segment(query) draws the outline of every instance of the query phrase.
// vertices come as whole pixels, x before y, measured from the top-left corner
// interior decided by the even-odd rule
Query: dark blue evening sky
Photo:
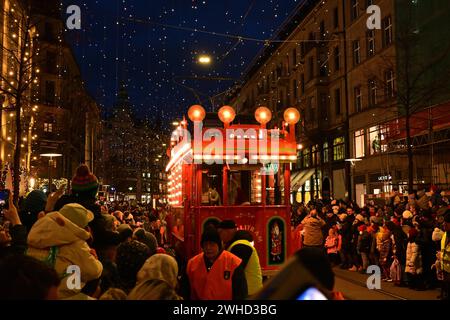
[[[133,109],[138,117],[161,118],[170,121],[183,115],[189,106],[198,102],[194,94],[177,82],[193,88],[200,94],[204,105],[210,107],[208,97],[224,91],[232,85],[233,81],[199,80],[186,79],[193,76],[239,78],[262,47],[264,43],[212,35],[213,32],[259,39],[269,39],[301,0],[118,0],[87,1],[71,0],[67,4],[75,4],[81,7],[82,30],[67,31],[66,37],[73,48],[89,91],[104,110],[111,110],[116,98],[119,82],[124,81],[130,96]],[[215,59],[210,66],[202,66],[197,63],[197,56],[202,53],[210,54]],[[208,33],[177,29],[178,27],[203,31]]]

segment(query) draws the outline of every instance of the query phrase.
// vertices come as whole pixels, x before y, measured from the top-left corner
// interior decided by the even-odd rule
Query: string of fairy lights
[[[6,97],[8,105],[3,109],[8,112],[2,130],[6,133],[5,140],[14,148],[20,144],[21,151],[21,172],[29,173],[31,166],[31,161],[38,159],[35,148],[38,137],[38,126],[43,126],[44,116],[40,113],[41,109],[39,105],[46,102],[41,100],[43,96],[42,86],[43,76],[40,68],[54,64],[56,80],[54,90],[54,94],[52,106],[58,109],[62,108],[63,74],[68,73],[64,63],[63,31],[59,28],[55,38],[56,43],[51,46],[56,48],[56,54],[54,62],[47,54],[48,49],[41,50],[45,43],[47,34],[43,39],[39,33],[43,26],[42,20],[36,21],[31,18],[25,8],[20,7],[14,2],[10,2],[9,7],[5,8],[3,16],[5,25],[8,29],[2,48],[6,55],[6,71],[2,78],[2,90]],[[16,141],[16,111],[13,107],[15,101],[20,96],[21,102],[20,116],[21,120],[21,141]],[[7,163],[12,163],[13,156],[10,152],[4,155]],[[51,128],[56,137],[60,136],[60,132]],[[62,2],[59,9],[63,9]]]
[[[277,33],[286,18],[295,18],[294,12],[302,11],[306,1],[301,0],[275,1],[257,1],[251,0],[233,3],[226,3],[211,1],[192,1],[169,3],[162,1],[142,2],[127,0],[116,1],[113,6],[105,6],[103,1],[79,1],[83,16],[81,32],[73,32],[73,43],[90,90],[104,110],[111,110],[115,103],[119,86],[123,82],[130,96],[136,116],[161,119],[163,123],[171,121],[197,100],[191,91],[173,81],[174,77],[182,75],[193,76],[239,78],[243,76],[259,50],[285,43],[307,43],[313,41],[308,39],[293,39]],[[225,92],[232,84],[226,81],[196,81],[193,77],[179,82],[185,86],[190,87],[199,92],[204,92],[212,97],[218,92]],[[213,57],[212,65],[206,68],[199,66],[196,60],[198,56],[205,53]],[[320,15],[320,10],[314,11],[307,16],[314,19]],[[328,42],[343,41],[342,39],[324,39]],[[318,18],[315,23],[318,31],[320,22]],[[319,5],[324,5],[329,1],[325,0]]]
[[[282,3],[276,0],[261,2],[253,0],[228,3],[212,1],[198,1],[172,2],[158,1],[142,2],[124,0],[115,2],[113,6],[105,6],[103,1],[79,1],[83,16],[82,24],[83,30],[73,37],[74,47],[89,86],[102,107],[109,110],[115,104],[118,88],[123,82],[131,98],[133,109],[138,116],[170,122],[195,101],[192,93],[172,81],[178,75],[237,78],[241,76],[241,71],[257,51],[260,43],[251,43],[234,38],[216,38],[213,42],[210,34],[199,34],[190,30],[177,30],[167,27],[138,23],[126,19],[133,19],[146,11],[151,20],[187,28],[198,26],[199,30],[218,29],[226,33],[245,33],[257,26],[251,33],[266,37],[271,35],[280,23],[300,0],[289,0]],[[229,87],[230,81],[205,81],[198,83],[194,80],[182,80],[183,84],[190,86],[191,81],[195,90],[206,91],[212,97],[217,90],[221,92]],[[216,58],[211,68],[203,68],[198,66],[196,59],[200,53],[209,53]]]
[[[20,25],[26,15],[15,3],[11,3],[9,8],[5,8],[4,22],[8,27],[6,40],[3,44],[3,49],[7,54],[7,59],[6,63],[7,75],[3,76],[3,83],[2,90],[8,98],[7,101],[11,106],[19,94],[23,102],[20,112],[20,116],[23,120],[22,133],[22,137],[21,141],[14,141],[16,111],[7,106],[5,110],[10,110],[6,119],[6,141],[14,146],[20,143],[20,147],[25,149],[28,144],[32,144],[32,140],[37,139],[37,135],[33,131],[36,127],[29,128],[27,120],[31,117],[36,117],[38,112],[38,105],[34,103],[38,101],[39,76],[40,70],[33,60],[40,54],[40,48],[33,43],[34,39],[38,39],[39,35],[36,31],[31,29],[25,31],[26,25]],[[23,168],[26,166],[26,158],[22,158],[21,164]],[[12,156],[10,153],[6,155],[8,160],[12,161]],[[24,56],[21,55],[22,44],[24,47]],[[26,92],[21,88],[27,87]],[[31,135],[27,133],[31,128]]]

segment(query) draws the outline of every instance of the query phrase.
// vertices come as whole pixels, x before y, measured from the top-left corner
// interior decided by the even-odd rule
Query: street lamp
[[[198,62],[203,65],[209,65],[211,62],[211,57],[207,55],[200,55],[198,58]]]
[[[48,189],[49,195],[52,191],[51,187],[52,185],[52,177],[51,170],[53,163],[53,158],[62,156],[62,154],[56,153],[43,153],[45,154],[40,154],[41,157],[47,157],[49,158],[48,165]]]

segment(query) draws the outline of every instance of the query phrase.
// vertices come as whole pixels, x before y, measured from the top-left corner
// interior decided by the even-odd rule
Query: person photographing
[[[304,232],[304,236],[303,243],[304,247],[312,247],[323,248],[323,235],[322,228],[327,224],[324,220],[319,217],[316,209],[312,209],[309,215],[302,222]]]

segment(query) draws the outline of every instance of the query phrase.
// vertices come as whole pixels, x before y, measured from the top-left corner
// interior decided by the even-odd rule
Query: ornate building
[[[109,186],[108,190],[111,198],[118,199],[135,199],[142,202],[165,201],[166,189],[166,174],[164,170],[167,157],[166,152],[166,141],[170,140],[162,133],[160,127],[153,126],[146,120],[137,120],[134,116],[126,89],[122,85],[118,94],[118,101],[114,107],[112,115],[106,119],[103,138],[104,144],[104,184]]]
[[[292,176],[292,191],[298,201],[308,201],[316,196],[342,198],[348,195],[362,205],[365,194],[389,193],[395,185],[403,192],[407,192],[408,178],[412,177],[414,188],[433,183],[449,188],[448,174],[450,167],[448,143],[450,128],[449,88],[448,74],[450,58],[445,32],[450,26],[450,6],[448,1],[434,0],[429,1],[385,0],[304,0],[299,5],[274,36],[266,45],[247,70],[243,79],[243,85],[230,95],[229,102],[242,112],[251,114],[260,105],[267,105],[275,115],[274,121],[280,125],[281,112],[287,106],[297,106],[303,118],[297,131],[299,140],[297,170]],[[366,11],[367,7],[376,4],[381,10],[381,29],[369,30],[366,23],[369,16]],[[406,133],[406,116],[409,120],[413,166],[408,166],[408,153]],[[409,84],[407,75],[418,81]]]
[[[52,176],[57,179],[64,178],[70,180],[78,164],[85,162],[95,171],[95,161],[99,144],[98,134],[100,130],[100,112],[97,104],[85,89],[78,65],[70,48],[64,39],[64,24],[61,18],[60,1],[2,0],[0,4],[2,11],[1,19],[2,67],[2,89],[8,89],[4,80],[9,79],[11,85],[17,84],[17,88],[27,86],[21,97],[21,131],[20,142],[16,141],[17,135],[15,115],[9,107],[17,98],[13,95],[3,94],[2,125],[0,144],[1,164],[12,164],[15,148],[21,148],[21,159],[22,171],[27,174],[27,182],[35,182],[37,177],[44,181],[49,175],[49,160],[40,154],[55,153],[62,155],[52,161]],[[28,15],[31,23],[25,28],[23,24]],[[22,192],[33,185],[22,188]],[[17,25],[19,20],[23,26]],[[24,51],[19,49],[23,45]]]

